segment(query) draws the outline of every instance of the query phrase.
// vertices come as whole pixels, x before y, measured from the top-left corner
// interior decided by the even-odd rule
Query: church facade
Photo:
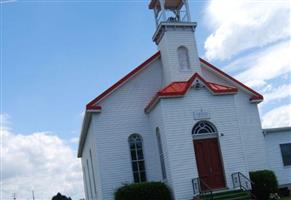
[[[236,176],[240,174],[247,178],[250,171],[260,170],[268,168],[265,137],[262,130],[258,108],[258,104],[263,101],[263,96],[227,74],[198,56],[195,38],[196,23],[191,22],[188,4],[186,0],[165,1],[161,0],[152,0],[148,8],[154,10],[157,28],[152,40],[157,44],[159,51],[153,55],[107,90],[87,104],[79,143],[78,156],[82,161],[86,199],[112,200],[114,191],[125,183],[152,181],[163,181],[170,187],[174,198],[178,200],[188,200],[193,198],[198,183],[215,190],[224,189],[231,189],[235,187]]]

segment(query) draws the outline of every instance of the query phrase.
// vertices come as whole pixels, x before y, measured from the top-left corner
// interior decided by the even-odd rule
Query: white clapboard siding
[[[266,144],[265,142],[266,147],[266,151],[268,164],[270,170],[274,171],[277,177],[279,185],[287,185],[287,184],[291,185],[291,166],[285,166],[284,167],[281,153],[280,144],[282,144],[291,143],[291,127],[289,130],[283,131],[274,131],[271,133],[266,133],[265,138]]]
[[[198,120],[193,119],[193,112],[202,109],[210,113],[210,120],[217,128],[227,188],[233,188],[231,174],[235,172],[241,172],[247,176],[249,171],[267,168],[264,137],[262,133],[257,105],[249,102],[250,95],[239,89],[238,94],[226,95],[214,95],[205,88],[197,89],[191,88],[184,97],[161,99],[148,115],[143,110],[153,97],[165,84],[165,79],[172,80],[188,79],[189,74],[179,74],[178,69],[168,69],[172,72],[166,72],[161,61],[166,57],[155,60],[146,68],[124,84],[99,103],[102,108],[102,113],[93,113],[82,155],[82,165],[85,173],[88,177],[84,176],[86,199],[112,200],[115,190],[126,183],[132,183],[133,179],[128,139],[131,134],[136,133],[142,135],[147,177],[147,181],[163,181],[169,185],[176,200],[191,199],[193,194],[191,179],[198,177],[192,137],[192,128]],[[156,139],[156,127],[159,127],[162,141],[167,176],[167,180],[162,180],[161,166]],[[209,81],[229,85],[233,84],[203,68],[201,74]],[[175,66],[176,58],[170,58],[176,52],[172,51],[166,56],[170,66]],[[90,148],[92,153],[94,168],[94,177],[90,166],[87,173],[87,158],[90,164]],[[93,187],[91,196],[90,187],[94,185],[95,179],[96,195]],[[192,74],[197,71],[194,66]]]
[[[167,140],[168,154],[171,172],[172,183],[175,196],[175,199],[190,199],[193,193],[192,188],[191,179],[198,177],[192,137],[192,128],[196,122],[193,118],[193,112],[202,109],[210,113],[211,118],[208,120],[215,125],[219,133],[224,135],[219,137],[227,187],[232,188],[231,174],[238,171],[243,173],[247,173],[247,166],[241,149],[243,144],[241,138],[239,130],[238,117],[235,108],[235,104],[234,95],[213,96],[207,89],[191,89],[186,96],[182,98],[170,99],[163,99],[161,103],[162,105],[164,117],[164,128]]]
[[[161,65],[160,60],[157,60],[148,67],[131,79],[117,90],[113,92],[110,96],[100,103],[102,107],[102,113],[96,115],[95,113],[91,123],[94,128],[96,137],[95,142],[98,154],[97,166],[98,164],[102,183],[102,200],[109,200],[113,199],[113,194],[116,189],[126,183],[132,183],[133,179],[130,153],[129,151],[128,138],[131,134],[136,133],[140,134],[143,139],[144,153],[146,166],[147,180],[150,181],[160,180],[159,161],[156,154],[157,148],[154,138],[153,131],[149,123],[148,116],[143,112],[146,105],[154,95],[161,87]]]

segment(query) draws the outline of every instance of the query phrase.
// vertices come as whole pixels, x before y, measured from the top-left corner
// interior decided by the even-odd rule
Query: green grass
[[[289,197],[284,197],[280,199],[282,200],[291,200],[291,196]]]

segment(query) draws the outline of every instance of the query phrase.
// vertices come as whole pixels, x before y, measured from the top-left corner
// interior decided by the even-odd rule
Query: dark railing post
[[[197,181],[195,178],[193,179],[192,180],[193,194],[195,195],[200,191],[197,191],[197,187],[195,181]]]
[[[198,177],[199,178],[196,178],[192,179],[193,194],[196,195],[202,195],[206,193],[210,193],[211,199],[212,200],[213,200],[213,192],[211,188]],[[202,191],[202,190],[202,186],[208,190]]]
[[[233,188],[235,188],[234,178],[234,174],[231,175],[233,184]]]
[[[235,186],[235,182],[234,177],[237,176],[238,180],[238,182],[240,189],[247,192],[255,199],[256,199],[255,195],[250,191],[252,189],[248,186],[250,185],[254,185],[254,184],[250,179],[240,172],[236,172],[231,175],[233,180],[234,188]]]
[[[242,189],[241,184],[240,175],[239,171],[238,173],[239,185],[240,189]]]
[[[192,184],[193,194],[195,195],[194,180],[194,179],[191,180]]]

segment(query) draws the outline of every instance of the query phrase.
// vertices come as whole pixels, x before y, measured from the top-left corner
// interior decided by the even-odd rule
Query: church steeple
[[[156,30],[153,36],[153,41],[157,44],[160,51],[163,64],[164,82],[166,84],[175,81],[184,81],[191,77],[195,72],[200,72],[200,64],[194,34],[196,26],[196,23],[191,21],[189,6],[187,0],[151,0],[151,1],[148,7],[154,11],[155,20],[156,24]]]

